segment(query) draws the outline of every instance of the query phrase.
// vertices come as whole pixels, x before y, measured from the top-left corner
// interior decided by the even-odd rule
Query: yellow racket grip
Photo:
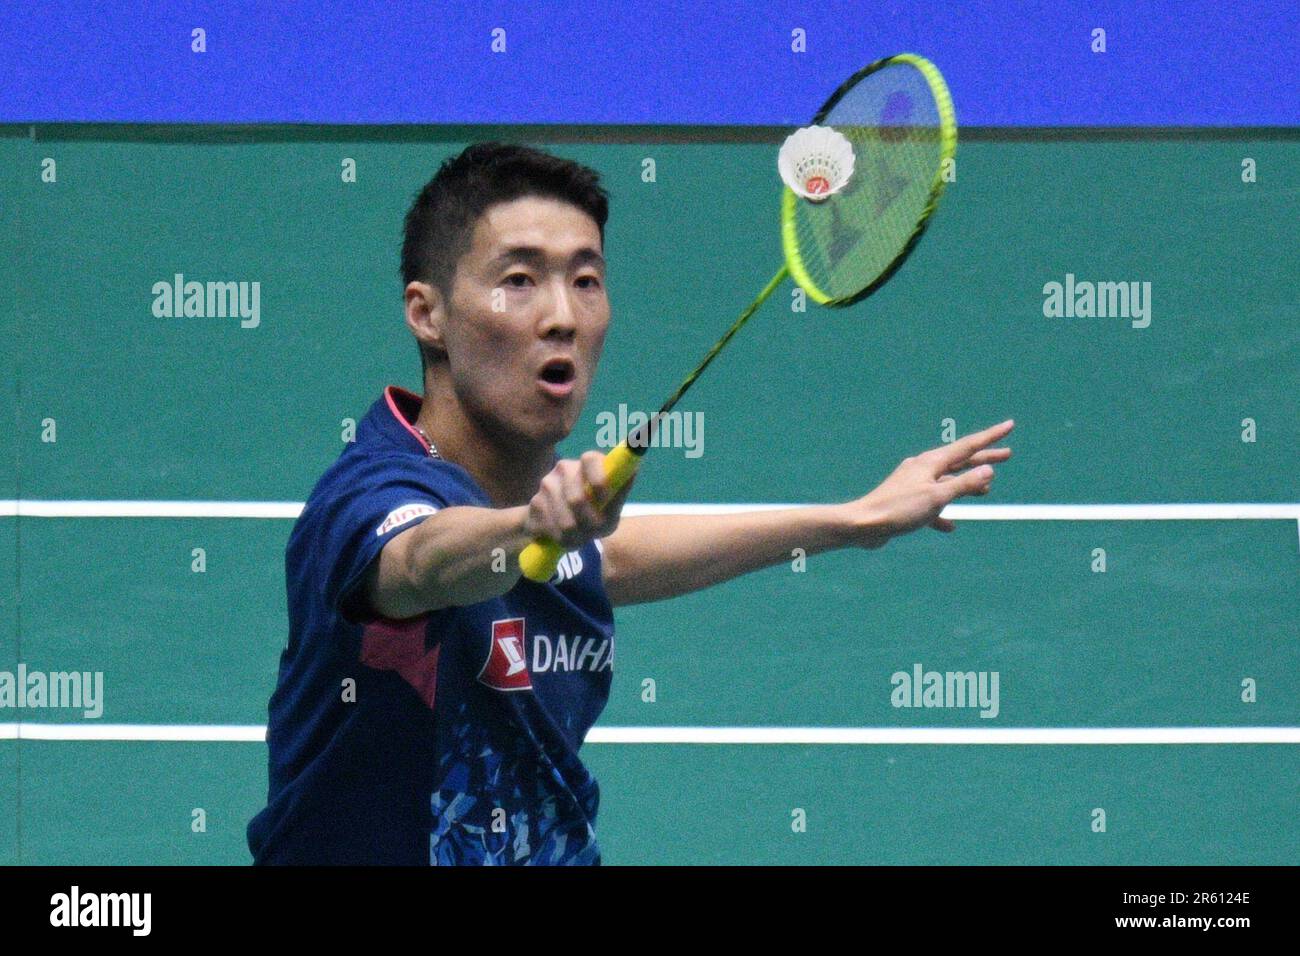
[[[555,572],[558,562],[565,552],[563,545],[546,538],[539,538],[527,545],[519,555],[520,568],[524,577],[531,581],[543,583],[549,580]],[[611,495],[621,490],[636,472],[641,457],[633,452],[625,441],[604,456],[603,464]]]

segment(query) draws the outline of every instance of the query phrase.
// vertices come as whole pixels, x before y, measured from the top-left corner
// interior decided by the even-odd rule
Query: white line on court
[[[267,728],[261,725],[162,725],[140,724],[61,724],[28,722],[0,724],[0,739],[13,739],[59,741],[143,741],[166,742],[264,742]]]
[[[304,506],[299,502],[119,500],[54,500],[8,499],[0,501],[0,516],[55,518],[221,518],[296,519]]]
[[[1300,744],[1300,728],[1279,727],[1143,728],[951,728],[597,727],[586,737],[589,743],[666,744],[789,744],[800,745],[915,744],[971,745],[976,744],[1032,745],[1147,744]],[[1248,520],[1295,519],[1300,530],[1300,504],[1223,503],[1219,504],[1025,504],[1021,505],[957,504],[945,509],[944,516],[965,520]],[[297,518],[303,504],[292,502],[0,500],[0,516],[47,517],[261,518]],[[257,742],[266,739],[263,726],[39,724],[0,723],[0,739]],[[786,504],[637,504],[626,507],[626,515],[727,513],[800,507]]]
[[[1300,503],[1152,503],[1130,504],[950,504],[942,515],[955,520],[1055,520],[1078,521],[1154,520],[1300,520]],[[118,500],[64,500],[0,499],[0,517],[81,518],[217,518],[296,519],[304,506],[302,502]],[[716,503],[631,503],[623,510],[626,516],[669,514],[717,514],[808,507],[802,504]]]
[[[1217,744],[1300,744],[1300,727],[1232,727],[1036,728],[735,727],[596,727],[586,736],[587,744],[807,745],[1122,745]],[[263,742],[266,727],[255,725],[193,725],[0,723],[0,739],[64,741],[239,742]]]

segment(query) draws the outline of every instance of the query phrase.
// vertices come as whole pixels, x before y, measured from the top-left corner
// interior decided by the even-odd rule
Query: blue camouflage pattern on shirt
[[[431,801],[434,823],[429,847],[432,865],[599,865],[600,853],[591,821],[595,819],[599,800],[599,787],[580,765],[570,767],[570,774],[579,773],[589,784],[582,795],[575,795],[552,760],[523,734],[502,742],[514,752],[508,755],[491,743],[489,727],[464,720],[466,706],[461,704],[438,763],[437,783]],[[494,794],[497,802],[473,794]]]

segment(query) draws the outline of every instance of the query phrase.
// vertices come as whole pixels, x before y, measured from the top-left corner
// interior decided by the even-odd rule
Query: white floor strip
[[[0,724],[0,739],[13,739],[59,741],[247,742],[261,742],[265,740],[266,728],[260,725],[162,725],[136,724],[61,724],[28,722]]]
[[[0,516],[12,516],[54,518],[223,518],[296,519],[304,506],[302,502],[177,501],[119,500],[11,500],[0,500]]]
[[[1300,727],[1198,727],[1080,728],[912,728],[758,727],[595,727],[586,738],[591,743],[674,744],[917,745],[1081,745],[1186,744],[1300,744]]]
[[[588,744],[796,745],[1073,745],[1300,744],[1300,727],[980,728],[726,727],[595,727],[588,735]],[[66,741],[243,742],[262,742],[265,738],[265,727],[253,725],[177,725],[0,723],[0,739]]]
[[[945,508],[943,515],[955,520],[1050,520],[1081,521],[1154,520],[1300,520],[1300,503],[1153,503],[1131,504],[1000,504],[958,503]],[[214,501],[70,500],[0,499],[0,517],[83,518],[217,518],[296,519],[304,506],[301,502]],[[807,507],[799,504],[741,503],[630,503],[623,513],[628,516],[664,514],[716,514]]]

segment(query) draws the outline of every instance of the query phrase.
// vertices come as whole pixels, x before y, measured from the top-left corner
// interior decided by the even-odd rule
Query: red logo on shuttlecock
[[[532,690],[531,676],[527,666],[527,654],[525,642],[525,618],[512,618],[492,622],[492,641],[488,657],[478,677],[479,681],[491,688],[503,691]]]

